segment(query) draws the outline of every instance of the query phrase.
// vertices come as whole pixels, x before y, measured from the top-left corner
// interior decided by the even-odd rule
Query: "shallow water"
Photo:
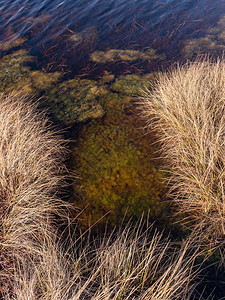
[[[90,76],[101,71],[102,66],[90,61],[89,55],[96,50],[119,49],[128,49],[141,50],[149,48],[153,48],[166,57],[165,61],[138,62],[134,67],[118,64],[114,72],[125,73],[131,68],[133,72],[138,71],[149,72],[162,66],[166,66],[178,60],[187,59],[182,54],[183,41],[205,36],[208,29],[215,26],[225,11],[225,0],[164,0],[160,1],[152,0],[70,0],[47,0],[43,1],[27,0],[0,1],[0,41],[6,41],[11,38],[12,32],[27,39],[25,46],[35,55],[39,57],[39,67],[43,66],[49,70],[70,70],[74,74],[81,74]]]

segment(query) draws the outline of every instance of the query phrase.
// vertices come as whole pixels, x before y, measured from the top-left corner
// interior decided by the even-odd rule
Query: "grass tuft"
[[[224,188],[225,176],[225,62],[219,59],[215,62],[205,59],[174,68],[169,72],[160,74],[156,84],[151,90],[145,91],[142,100],[142,115],[147,121],[148,126],[156,132],[160,141],[163,155],[166,159],[170,173],[170,194],[174,199],[183,218],[194,226],[195,230],[200,229],[203,233],[204,238],[213,243],[224,238],[225,232],[225,192]]]

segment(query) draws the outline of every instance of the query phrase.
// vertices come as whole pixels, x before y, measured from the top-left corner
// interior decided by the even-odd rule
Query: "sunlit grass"
[[[1,199],[0,264],[0,294],[3,299],[27,299],[31,300],[42,299],[50,300],[79,299],[90,299],[94,300],[107,299],[189,299],[194,287],[192,281],[197,272],[192,270],[199,248],[193,240],[184,241],[179,248],[172,248],[169,239],[165,238],[151,227],[145,230],[141,222],[133,227],[129,224],[122,230],[108,237],[100,238],[93,242],[88,241],[84,246],[80,247],[82,236],[75,239],[62,237],[58,234],[54,220],[56,215],[61,218],[67,219],[67,204],[58,198],[57,191],[64,183],[64,176],[65,168],[62,161],[65,153],[63,142],[57,134],[49,130],[48,122],[44,115],[37,112],[37,106],[32,104],[28,100],[15,95],[1,96],[0,103],[0,180]]]
[[[147,123],[150,128],[154,129],[161,143],[161,147],[163,155],[166,159],[171,177],[170,176],[171,197],[176,201],[179,211],[183,217],[188,219],[195,229],[200,229],[203,238],[213,243],[220,239],[224,239],[225,231],[225,196],[224,192],[225,172],[225,62],[218,60],[214,63],[207,59],[203,61],[198,61],[174,68],[169,72],[160,74],[156,84],[151,91],[146,91],[142,99],[142,115],[147,119]]]

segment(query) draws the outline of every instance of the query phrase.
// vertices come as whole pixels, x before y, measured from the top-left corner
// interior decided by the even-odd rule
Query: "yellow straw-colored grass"
[[[81,247],[82,236],[76,240],[69,238],[64,244],[58,235],[54,221],[55,216],[66,218],[66,204],[57,197],[57,189],[63,184],[65,168],[62,161],[65,151],[62,140],[49,128],[47,119],[41,114],[37,112],[37,107],[27,100],[16,95],[0,96],[0,199],[1,203],[0,244],[0,295],[2,299],[21,300],[100,300],[137,299],[168,300],[189,299],[193,289],[192,280],[196,274],[192,269],[197,253],[198,246],[191,240],[183,243],[180,248],[172,249],[169,240],[164,238],[156,231],[144,231],[141,223],[135,227],[128,226],[116,234],[99,240]]]
[[[184,218],[188,217],[195,229],[199,228],[203,232],[203,236],[213,242],[225,237],[225,193],[224,189],[225,177],[225,63],[222,59],[215,62],[206,59],[202,61],[198,61],[181,66],[174,67],[171,71],[160,75],[151,91],[145,91],[142,100],[142,114],[150,128],[154,129],[161,144],[161,149],[170,170],[170,179],[171,195],[177,203],[178,210]]]

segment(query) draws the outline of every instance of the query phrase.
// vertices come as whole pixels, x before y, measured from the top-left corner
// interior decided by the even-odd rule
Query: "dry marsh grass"
[[[161,143],[161,149],[170,170],[170,185],[171,189],[170,194],[175,200],[178,206],[178,210],[183,216],[188,218],[194,226],[197,231],[198,227],[203,234],[202,236],[213,243],[224,238],[225,232],[225,192],[224,188],[225,178],[225,63],[222,59],[215,62],[205,59],[174,68],[169,72],[160,75],[151,91],[146,91],[142,98],[142,114],[147,121],[149,127],[155,130]]]
[[[148,299],[156,300],[175,299],[192,299],[195,286],[193,280],[197,275],[198,269],[193,269],[193,265],[198,255],[196,245],[190,240],[183,243],[180,248],[172,249],[168,239],[162,238],[162,234],[156,232],[149,238],[150,231],[140,234],[138,226],[132,228],[128,226],[126,229],[120,232],[115,236],[103,239],[98,246],[94,246],[90,250],[90,245],[76,257],[66,256],[65,253],[59,251],[59,245],[50,242],[42,247],[36,258],[24,262],[20,260],[15,267],[15,272],[13,280],[13,292],[14,298],[10,297],[5,299],[44,299],[75,300],[80,299],[85,300],[89,300]]]
[[[198,247],[191,239],[183,243],[180,248],[172,249],[168,238],[164,238],[157,231],[153,234],[151,228],[143,233],[141,223],[135,227],[128,226],[116,234],[92,244],[88,243],[85,248],[79,248],[80,238],[76,240],[70,240],[70,245],[66,250],[64,245],[60,240],[53,220],[56,215],[63,218],[67,218],[66,205],[57,195],[58,188],[63,184],[65,168],[62,161],[65,153],[63,142],[57,135],[49,129],[48,122],[44,115],[37,112],[37,106],[23,98],[15,95],[1,96],[0,101],[0,190],[1,194],[0,253],[0,294],[2,299],[25,300],[69,300],[88,299],[92,300],[119,299],[145,299],[160,300],[190,299],[194,287],[192,281],[197,274],[193,267],[197,254]]]
[[[53,218],[57,215],[66,215],[66,206],[57,196],[57,191],[64,181],[63,173],[65,169],[61,159],[66,152],[59,137],[53,132],[48,130],[47,120],[43,114],[37,113],[37,105],[33,104],[25,99],[15,95],[6,96],[2,95],[0,99],[0,196],[1,205],[0,236],[1,258],[0,264],[1,270],[2,283],[5,287],[9,286],[13,276],[13,269],[11,269],[15,259],[29,260],[40,252],[40,245],[51,239],[54,232],[53,225]]]

